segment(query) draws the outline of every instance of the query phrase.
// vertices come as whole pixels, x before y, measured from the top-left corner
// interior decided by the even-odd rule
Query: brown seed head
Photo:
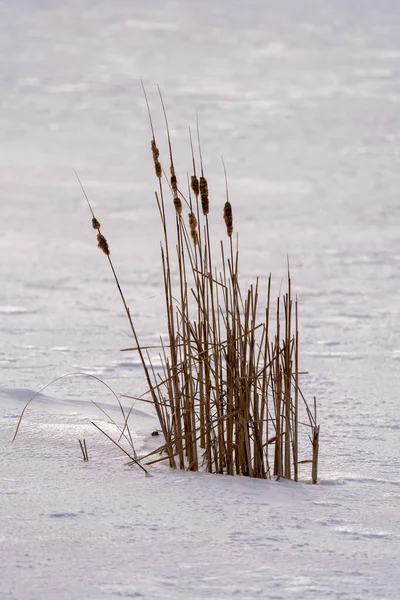
[[[162,175],[162,168],[160,163],[157,158],[154,162],[155,168],[155,172],[158,179],[161,179]]]
[[[97,242],[98,242],[97,246],[108,256],[110,255],[110,252],[107,240],[106,239],[102,234],[98,233],[97,238]]]
[[[171,177],[170,180],[172,191],[175,196],[177,193],[178,188],[177,183],[177,179],[173,165],[171,165],[170,170]]]
[[[182,203],[179,197],[177,196],[175,196],[173,200],[174,205],[175,209],[177,215],[180,216],[182,212]]]
[[[200,191],[201,195],[207,195],[208,197],[208,184],[206,178],[203,176],[201,176],[200,179]]]
[[[161,165],[158,159],[159,157],[159,151],[156,145],[154,138],[151,141],[151,149],[154,163],[156,176],[160,179],[162,175],[162,170]]]
[[[191,177],[191,187],[196,197],[197,198],[199,194],[199,182],[198,178],[194,175],[192,176]]]
[[[190,232],[194,245],[197,245],[198,243],[197,225],[197,221],[196,217],[193,212],[190,212],[188,216]]]
[[[208,189],[208,185],[207,181],[205,177],[201,176],[200,179],[200,192],[202,208],[203,214],[206,215],[209,213],[209,206]]]
[[[93,229],[99,230],[101,226],[100,225],[100,224],[94,216],[93,215],[92,221],[92,225]]]
[[[159,151],[157,147],[154,139],[152,139],[151,142],[151,149],[153,157],[153,160],[156,161],[159,157]]]
[[[188,216],[190,231],[195,230],[197,227],[197,220],[195,214],[192,212],[190,212]]]
[[[230,237],[232,236],[233,228],[233,224],[232,207],[229,201],[227,201],[224,206],[223,215],[227,231],[228,236]]]
[[[194,245],[198,245],[198,235],[196,230],[192,230],[194,231],[191,231],[191,235],[192,239]]]

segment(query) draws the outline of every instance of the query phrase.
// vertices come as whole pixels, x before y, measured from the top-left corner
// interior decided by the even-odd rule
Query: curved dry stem
[[[81,372],[74,372],[72,373],[68,373],[56,378],[47,384],[34,394],[25,405],[23,409],[19,418],[15,432],[12,441],[14,442],[17,436],[23,417],[28,407],[33,400],[40,394],[49,387],[55,383],[59,381],[68,377],[76,376],[80,376],[87,377],[100,382],[102,384],[113,394],[116,399],[118,403],[125,420],[125,412],[116,392],[106,383],[98,377],[93,375]],[[93,400],[92,402],[97,406],[98,406]]]

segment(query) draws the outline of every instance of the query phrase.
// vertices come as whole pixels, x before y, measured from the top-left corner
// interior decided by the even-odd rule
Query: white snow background
[[[394,599],[400,597],[399,529],[400,245],[400,3],[396,0],[249,0],[80,1],[4,0],[0,3],[0,331],[0,600],[211,599]],[[309,372],[302,385],[309,398],[318,396],[321,427],[320,484],[311,487],[305,470],[302,484],[279,483],[174,471],[159,465],[147,479],[139,469],[126,466],[124,456],[90,424],[91,419],[108,428],[106,417],[89,402],[92,398],[113,412],[116,402],[106,389],[90,379],[72,378],[55,384],[29,406],[16,442],[10,443],[23,405],[34,392],[62,373],[82,371],[99,376],[119,393],[142,394],[145,385],[134,355],[119,352],[132,344],[128,325],[104,255],[97,248],[88,210],[71,168],[78,170],[107,239],[142,342],[155,342],[164,329],[159,247],[160,229],[153,193],[156,187],[149,147],[150,133],[140,81],[142,76],[149,93],[159,142],[165,151],[164,127],[156,89],[158,83],[164,95],[180,179],[190,170],[188,132],[199,113],[206,170],[211,188],[211,213],[218,240],[224,190],[221,154],[227,165],[235,229],[239,231],[243,280],[272,273],[276,292],[285,276],[287,253],[300,306],[301,369]],[[156,421],[148,407],[135,405],[131,426],[139,452],[152,447]],[[84,464],[77,439],[85,437],[91,460]]]

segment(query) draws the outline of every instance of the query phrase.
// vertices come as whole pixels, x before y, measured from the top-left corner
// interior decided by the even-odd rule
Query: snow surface
[[[391,599],[400,597],[399,525],[400,249],[399,223],[400,61],[400,5],[398,0],[317,0],[248,1],[153,0],[147,3],[23,0],[0,3],[0,179],[1,183],[0,402],[0,598],[24,600],[141,598],[154,599]],[[164,332],[158,241],[160,233],[154,202],[155,181],[149,151],[149,128],[139,77],[148,88],[159,139],[164,131],[155,85],[164,92],[180,177],[189,169],[187,131],[198,109],[217,239],[223,198],[222,154],[227,165],[235,227],[239,229],[244,280],[272,271],[276,292],[285,274],[287,253],[300,303],[302,370],[309,372],[302,385],[308,397],[318,394],[321,429],[320,485],[316,486],[175,472],[161,466],[152,469],[153,478],[125,464],[125,457],[89,423],[92,419],[111,432],[106,416],[90,403],[91,398],[117,416],[113,395],[93,379],[75,377],[57,382],[29,406],[15,444],[11,440],[21,409],[32,394],[60,374],[82,371],[101,377],[119,393],[141,394],[146,386],[134,357],[119,350],[132,344],[123,311],[103,255],[96,248],[88,211],[71,168],[78,170],[107,238],[142,341],[152,343]],[[147,406],[135,406],[131,424],[138,453],[153,448],[156,421]],[[90,461],[83,463],[77,439],[87,439]]]

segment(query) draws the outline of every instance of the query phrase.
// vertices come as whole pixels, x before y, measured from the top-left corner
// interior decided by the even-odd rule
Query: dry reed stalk
[[[298,428],[299,420],[298,422],[299,396],[299,341],[298,318],[298,303],[296,297],[295,308],[295,364],[294,387],[295,398],[294,413],[294,433],[293,450],[294,472],[294,480],[298,482]]]
[[[82,440],[78,439],[78,440],[83,457],[84,462],[90,461],[89,460],[89,458],[87,449],[86,440],[84,439]]]
[[[318,480],[318,466],[319,444],[319,439],[320,425],[312,428],[312,449],[313,453],[312,464],[312,484],[316,484]]]
[[[317,406],[316,397],[314,397],[314,424],[312,427],[312,449],[313,453],[312,458],[312,483],[316,485],[318,478],[318,469],[319,447],[319,439],[320,427],[317,423]]]
[[[285,321],[284,361],[284,405],[285,427],[285,435],[284,440],[285,444],[284,455],[284,474],[286,478],[291,479],[291,429],[291,423],[292,403],[291,396],[292,374],[292,355],[291,332],[291,319],[292,309],[290,272],[288,268],[288,291],[284,297]]]
[[[132,463],[132,464],[136,464],[138,467],[144,471],[147,476],[149,474],[147,469],[141,465],[139,461],[138,461],[128,453],[125,449],[94,422],[92,422],[92,426],[93,425],[106,437],[124,453],[129,458]]]

